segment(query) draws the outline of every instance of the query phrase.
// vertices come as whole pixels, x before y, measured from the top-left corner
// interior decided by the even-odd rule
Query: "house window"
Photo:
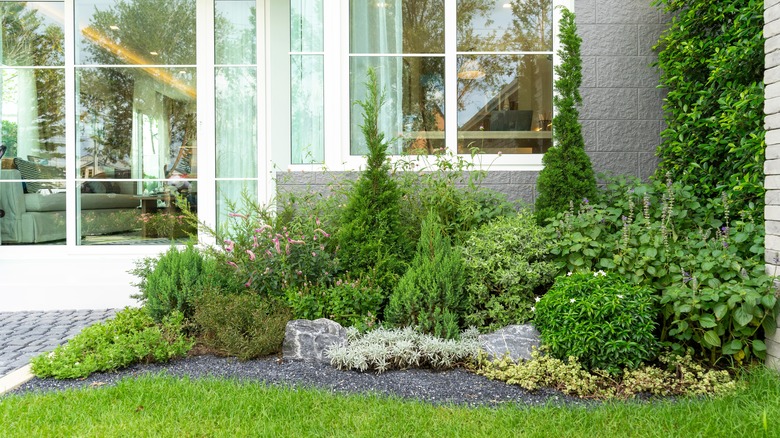
[[[365,98],[366,70],[372,68],[376,71],[380,87],[385,96],[385,104],[380,114],[380,128],[392,143],[390,152],[394,154],[425,154],[446,148],[465,155],[477,149],[480,153],[541,154],[551,146],[552,95],[553,83],[553,0],[459,0],[452,2],[429,0],[397,0],[381,2],[351,0],[350,5],[349,94],[351,102]],[[360,155],[366,152],[359,126],[362,122],[360,108],[355,106],[350,111],[351,155]],[[445,82],[454,85],[456,92],[445,90]],[[445,119],[446,107],[457,120]],[[445,131],[457,134],[457,138],[446,138]],[[451,131],[445,126],[457,122],[457,128]],[[445,71],[445,64],[455,67]],[[447,64],[453,56],[455,63]],[[455,32],[445,33],[445,28]]]
[[[324,27],[323,0],[291,0],[290,5],[290,97],[291,113],[290,117],[291,149],[291,164],[324,163],[324,121],[325,117],[324,98]]]

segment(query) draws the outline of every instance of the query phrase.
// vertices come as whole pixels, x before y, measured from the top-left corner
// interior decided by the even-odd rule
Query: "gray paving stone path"
[[[77,334],[85,327],[92,324],[112,317],[117,309],[106,309],[104,310],[75,310],[51,311],[0,312],[0,378],[17,369],[29,363],[31,358],[41,353],[52,350]]]

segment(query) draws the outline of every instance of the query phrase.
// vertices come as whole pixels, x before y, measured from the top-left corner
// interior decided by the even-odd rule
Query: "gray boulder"
[[[346,345],[347,341],[346,329],[336,322],[325,318],[314,320],[308,320],[302,319],[289,321],[286,326],[285,337],[283,343],[283,359],[290,360],[298,360],[324,362],[329,363],[330,359],[324,354],[330,346],[335,344],[339,346]]]
[[[511,325],[489,334],[480,335],[478,338],[481,348],[486,352],[490,360],[503,358],[506,353],[512,359],[517,362],[521,359],[530,360],[531,356],[532,347],[538,348],[540,343],[539,332],[530,324],[522,325]]]

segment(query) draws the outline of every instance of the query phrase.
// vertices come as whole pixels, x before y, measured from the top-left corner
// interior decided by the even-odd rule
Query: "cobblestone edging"
[[[116,313],[113,308],[103,310],[74,310],[54,311],[0,312],[0,378],[29,363],[30,358],[43,352],[52,350],[80,332],[84,327],[111,317]]]

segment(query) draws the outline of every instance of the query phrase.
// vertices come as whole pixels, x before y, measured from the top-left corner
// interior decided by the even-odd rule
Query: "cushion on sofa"
[[[127,195],[108,193],[89,193],[87,194],[81,194],[81,210],[120,209],[134,209],[140,206],[140,200],[132,195]],[[26,212],[41,212],[60,211],[65,210],[66,200],[66,193],[59,193],[48,194],[40,193],[30,193],[25,195]]]
[[[43,189],[60,188],[57,183],[42,181],[34,181],[37,180],[50,180],[65,179],[64,169],[57,167],[39,164],[17,157],[13,159],[14,166],[21,172],[21,177],[24,181],[23,186],[24,193],[36,193]]]

